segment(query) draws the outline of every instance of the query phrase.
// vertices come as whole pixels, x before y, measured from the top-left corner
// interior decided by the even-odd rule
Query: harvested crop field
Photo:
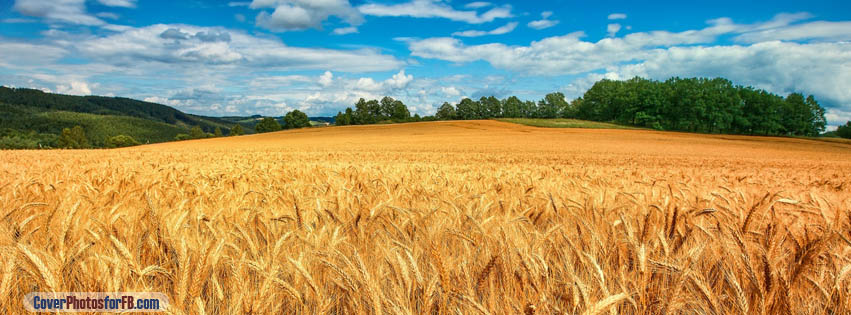
[[[712,314],[845,314],[851,312],[851,154],[850,144],[797,139],[675,133],[638,130],[546,129],[493,121],[444,122],[315,128],[247,136],[167,143],[114,150],[42,151],[0,151],[0,230],[0,313],[23,313],[22,296],[33,291],[129,292],[158,291],[170,296],[172,313],[199,314],[281,313],[492,314],[609,314],[707,313]]]

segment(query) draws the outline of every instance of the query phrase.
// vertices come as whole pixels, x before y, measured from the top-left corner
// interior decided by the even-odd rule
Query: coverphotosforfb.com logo
[[[23,302],[26,309],[32,312],[163,312],[168,306],[169,300],[165,294],[157,292],[33,292],[26,295]]]

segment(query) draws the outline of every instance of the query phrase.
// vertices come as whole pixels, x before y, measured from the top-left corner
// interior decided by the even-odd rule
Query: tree
[[[66,128],[63,129],[58,142],[59,147],[63,148],[80,149],[85,148],[89,148],[90,146],[88,139],[82,126],[77,125],[70,129]]]
[[[410,117],[410,112],[401,100],[395,100],[392,105],[392,107],[389,117],[395,121],[407,121]]]
[[[393,98],[388,96],[384,96],[380,101],[379,113],[376,115],[377,120],[383,120],[392,117],[395,110],[395,103],[397,101]]]
[[[220,128],[221,127],[216,127],[214,131],[214,137],[221,137],[223,136],[222,131]]]
[[[487,97],[481,97],[480,100],[482,114],[481,115],[482,118],[498,118],[503,117],[503,113],[502,104],[497,98],[493,96]]]
[[[140,145],[140,143],[130,136],[124,135],[119,135],[108,138],[106,141],[106,147],[111,148],[116,148],[132,146]]]
[[[474,119],[478,118],[476,111],[477,107],[475,102],[468,98],[463,98],[456,108],[456,114],[458,119],[467,120]]]
[[[837,130],[837,135],[842,138],[851,139],[851,121],[847,121],[845,125],[840,125]]]
[[[502,106],[503,108],[503,117],[514,118],[520,118],[525,117],[522,111],[522,103],[518,97],[514,96],[510,96],[504,101]]]
[[[232,136],[237,136],[242,135],[245,133],[243,128],[241,125],[237,124],[231,129],[230,134]]]
[[[540,109],[542,118],[553,118],[562,117],[562,114],[568,106],[567,102],[564,95],[560,92],[554,92],[546,95],[544,99],[538,104],[543,104]]]
[[[177,134],[174,139],[176,141],[180,141],[192,139],[189,134],[179,133],[181,134]]]
[[[456,111],[454,107],[449,103],[448,102],[444,102],[440,107],[435,115],[437,119],[442,120],[451,120],[456,119]]]
[[[190,129],[190,133],[189,134],[191,138],[195,139],[206,138],[206,133],[199,127],[201,126],[194,126],[194,127]]]
[[[58,141],[58,146],[61,148],[71,148],[69,149],[77,148],[80,146],[79,145],[73,138],[71,134],[71,129],[69,128],[63,128],[62,132]]]
[[[285,115],[284,120],[286,129],[293,129],[297,128],[310,127],[310,120],[306,114],[298,110],[293,110]]]
[[[275,118],[267,117],[261,120],[255,127],[255,129],[258,133],[262,133],[278,131],[282,129],[281,125],[279,124]]]

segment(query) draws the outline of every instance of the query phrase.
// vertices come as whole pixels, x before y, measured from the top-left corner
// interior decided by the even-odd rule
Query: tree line
[[[502,100],[492,96],[476,99],[464,98],[455,106],[447,102],[440,106],[435,116],[437,120],[507,118],[568,118],[624,124],[662,130],[761,135],[816,136],[826,129],[825,111],[812,95],[805,96],[799,93],[792,93],[784,97],[759,89],[737,85],[723,78],[673,78],[663,81],[650,80],[637,77],[626,81],[604,79],[597,82],[581,97],[568,102],[563,94],[558,92],[548,94],[539,101],[522,101],[514,95]]]
[[[356,102],[354,111],[350,106],[344,112],[338,112],[335,118],[335,125],[360,125],[382,123],[390,123],[411,122],[431,120],[435,120],[434,116],[421,117],[417,114],[412,116],[408,108],[401,100],[397,100],[389,96],[385,96],[380,100],[367,100],[361,98]]]

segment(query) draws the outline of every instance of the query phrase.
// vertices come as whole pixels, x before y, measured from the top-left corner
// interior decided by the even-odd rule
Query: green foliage
[[[120,135],[108,138],[106,142],[106,148],[116,148],[133,146],[140,145],[140,143],[130,136],[124,135]]]
[[[845,125],[840,125],[837,130],[836,133],[839,137],[847,139],[851,139],[851,121],[847,121]]]
[[[355,105],[355,109],[347,108],[345,112],[339,112],[335,117],[335,124],[340,126],[347,125],[357,125],[383,123],[404,122],[413,121],[407,106],[401,101],[388,96],[381,99],[381,101],[375,100],[366,100],[361,97]]]
[[[213,137],[222,137],[223,135],[222,131],[220,127],[216,127],[214,131]]]
[[[89,148],[90,144],[84,130],[81,126],[77,125],[72,128],[64,128],[62,132],[58,141],[58,146],[62,148],[75,149],[80,149]]]
[[[188,140],[193,139],[189,134],[180,133],[175,136],[174,139],[176,141]]]
[[[52,148],[56,147],[59,140],[59,136],[55,134],[43,134],[32,131],[23,132],[18,130],[7,128],[0,129],[0,149],[35,149]]]
[[[229,135],[233,136],[237,136],[245,134],[245,132],[243,128],[240,124],[236,124],[231,130],[229,134]]]
[[[205,138],[207,137],[206,133],[202,130],[200,126],[195,126],[190,129],[190,131],[189,136],[193,139],[198,139]]]
[[[444,102],[442,106],[440,107],[435,115],[438,119],[443,120],[451,120],[456,119],[456,111],[454,107],[450,104],[448,102]]]
[[[187,114],[168,106],[159,104],[118,97],[84,96],[76,96],[46,93],[39,90],[16,88],[0,87],[0,103],[13,104],[33,108],[41,112],[63,111],[101,115],[127,116],[179,126],[199,125],[206,129],[211,129],[217,126],[227,127],[229,123],[221,119]]]
[[[258,133],[262,133],[278,131],[282,129],[282,126],[278,123],[276,119],[270,117],[266,117],[261,120],[255,127],[255,129]]]
[[[189,126],[199,126],[204,130],[225,129],[236,124],[220,119],[186,114],[168,106],[120,98],[88,96],[84,97],[46,93],[36,90],[0,87],[0,126],[13,132],[7,132],[0,137],[0,148],[51,148],[60,147],[60,140],[63,129],[81,126],[88,141],[87,147],[105,147],[109,138],[119,135],[127,135],[142,143],[150,143],[172,141],[179,132],[189,134]],[[62,147],[80,147],[79,143],[73,144],[69,133],[62,142]]]
[[[284,115],[285,128],[288,129],[302,128],[311,126],[308,116],[304,113],[298,110],[294,110]]]

